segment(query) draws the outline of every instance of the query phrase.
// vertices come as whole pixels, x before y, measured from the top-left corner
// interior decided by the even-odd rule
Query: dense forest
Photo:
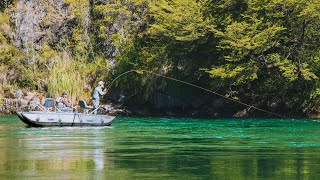
[[[89,99],[93,86],[100,80],[110,81],[122,73],[133,69],[146,70],[201,86],[230,98],[284,115],[317,116],[320,112],[320,1],[315,0],[142,0],[5,0],[0,2],[0,90],[3,97],[8,92],[19,88],[40,92],[46,96],[57,96],[63,91],[69,91],[74,101],[80,98]],[[141,74],[134,73],[118,79],[110,90],[109,101],[119,102],[132,109],[137,108],[148,107],[147,111],[174,111],[185,114],[224,116],[230,116],[244,109],[247,115],[266,115],[264,113],[185,85],[174,82],[149,74]]]

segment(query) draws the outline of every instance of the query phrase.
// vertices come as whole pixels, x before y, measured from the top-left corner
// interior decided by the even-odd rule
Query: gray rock
[[[15,98],[20,99],[23,95],[23,94],[21,89],[17,89],[19,90],[16,90],[15,94]]]
[[[14,34],[13,32],[14,45],[21,48],[26,54],[30,54],[29,63],[34,63],[36,57],[38,57],[37,50],[41,49],[45,44],[52,44],[56,43],[64,36],[70,33],[70,28],[66,28],[68,21],[74,17],[70,17],[70,9],[65,4],[65,0],[21,0],[16,3],[16,7],[12,15],[11,20],[14,25]]]
[[[27,96],[33,97],[34,95],[35,97],[35,93],[29,92],[27,92]]]
[[[32,101],[30,100],[34,97],[32,96],[24,96],[23,99],[28,101]]]
[[[23,99],[18,100],[21,102],[19,103],[21,107],[22,106],[26,106],[30,103],[28,102],[30,101]]]

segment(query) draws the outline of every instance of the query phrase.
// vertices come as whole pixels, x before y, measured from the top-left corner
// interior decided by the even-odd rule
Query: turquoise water
[[[320,121],[303,119],[206,119],[164,118],[120,118],[110,127],[98,127],[28,128],[14,116],[0,116],[0,179],[320,179]]]

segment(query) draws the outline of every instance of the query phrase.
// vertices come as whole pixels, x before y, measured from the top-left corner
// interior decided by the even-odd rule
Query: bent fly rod
[[[277,116],[282,118],[286,118],[285,116],[266,110],[262,109],[257,107],[240,101],[229,97],[227,97],[219,93],[215,92],[211,90],[194,84],[184,81],[170,77],[165,76],[160,74],[145,70],[129,70],[119,75],[115,78],[111,82],[107,87],[107,92],[111,88],[115,81],[121,77],[129,73],[133,73],[133,72],[138,74],[141,75],[145,73],[151,74],[156,76],[160,77],[173,81],[178,82],[194,87],[205,91],[216,95],[220,97],[224,98],[237,103],[240,104],[244,105],[250,108],[256,109],[256,110]]]

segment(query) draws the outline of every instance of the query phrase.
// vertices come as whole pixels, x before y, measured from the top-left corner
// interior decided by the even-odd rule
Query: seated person
[[[72,107],[72,103],[67,97],[68,93],[67,95],[67,92],[63,92],[62,95],[63,96],[58,97],[56,100],[58,108],[63,109],[70,109],[71,111]]]

